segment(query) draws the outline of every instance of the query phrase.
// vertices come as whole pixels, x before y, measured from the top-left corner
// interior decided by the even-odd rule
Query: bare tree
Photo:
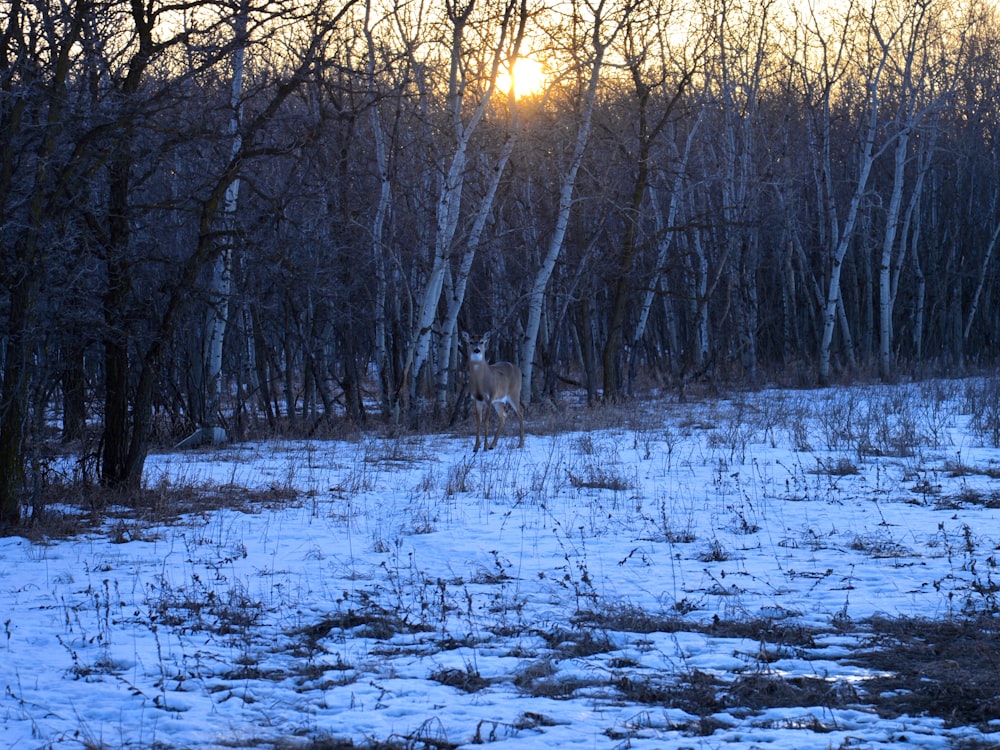
[[[570,218],[577,178],[589,140],[599,83],[607,51],[628,20],[637,3],[632,0],[626,0],[618,5],[610,0],[585,1],[580,3],[573,2],[573,15],[570,20],[573,30],[582,29],[586,39],[573,37],[572,41],[581,46],[573,51],[584,57],[580,71],[581,99],[572,150],[563,170],[558,193],[558,206],[553,227],[544,256],[532,282],[528,298],[527,320],[520,355],[523,381],[522,390],[522,401],[530,404],[533,368],[547,287],[562,249]]]
[[[506,54],[507,39],[516,20],[517,0],[506,0],[500,11],[492,52],[482,66],[470,59],[466,36],[477,0],[448,0],[446,4],[447,20],[450,25],[449,66],[447,103],[451,139],[448,160],[436,204],[436,222],[431,266],[421,294],[404,372],[409,378],[411,396],[416,394],[417,379],[429,357],[433,330],[441,296],[449,270],[454,238],[459,224],[470,142],[485,114],[495,91],[497,74]],[[466,99],[471,93],[474,98],[471,114],[466,114]]]
[[[841,277],[845,257],[852,242],[874,162],[879,152],[876,142],[879,134],[882,75],[887,63],[885,51],[859,63],[859,69],[868,72],[861,88],[863,95],[856,109],[859,134],[856,158],[857,167],[845,215],[840,216],[834,180],[833,148],[831,131],[838,94],[837,87],[849,74],[849,56],[858,50],[852,37],[860,11],[852,3],[843,13],[839,28],[830,33],[824,23],[814,15],[799,27],[803,34],[800,67],[803,92],[809,108],[809,124],[814,146],[810,151],[814,159],[813,168],[828,245],[828,280],[823,303],[823,327],[819,347],[818,376],[821,383],[829,382],[833,336],[838,317],[845,323],[841,293]]]
[[[223,344],[228,321],[232,281],[237,209],[241,177],[237,173],[226,187],[220,214],[219,251],[212,264],[208,306],[205,317],[203,354],[199,363],[203,368],[200,386],[205,396],[201,417],[203,423],[192,435],[179,443],[177,447],[189,447],[207,443],[225,443],[228,438],[225,428],[217,425],[223,384],[222,362]],[[242,149],[241,120],[248,9],[243,1],[234,18],[230,105],[231,111],[228,124],[227,136],[230,140],[230,162],[239,160]]]
[[[64,137],[71,114],[68,84],[89,5],[81,0],[52,15],[43,9],[11,2],[6,23],[0,33],[0,141],[0,225],[24,227],[14,237],[9,251],[4,242],[3,275],[9,294],[9,309],[2,354],[3,381],[0,396],[0,528],[18,522],[25,486],[25,448],[32,355],[37,334],[35,322],[39,291],[46,265],[46,244],[55,238],[46,237],[46,214],[66,189],[70,166]],[[34,89],[12,96],[15,86],[22,82]],[[49,64],[35,67],[35,61],[49,60]],[[31,177],[15,174],[25,169]],[[41,51],[46,46],[52,55]]]
[[[253,140],[276,117],[289,97],[301,86],[316,65],[329,33],[349,11],[354,2],[348,2],[331,17],[319,16],[314,19],[313,35],[285,76],[266,90],[253,116],[246,123],[238,152],[228,151],[228,156],[208,180],[198,201],[197,235],[194,248],[182,259],[162,303],[162,310],[150,324],[154,332],[133,366],[123,322],[131,297],[129,217],[133,195],[130,185],[133,154],[125,137],[110,170],[110,211],[106,229],[97,216],[92,223],[107,248],[108,290],[103,301],[107,325],[115,333],[106,344],[106,399],[101,480],[109,486],[135,486],[141,479],[152,428],[152,409],[161,363],[167,344],[183,317],[200,274],[217,258],[222,249],[218,241],[218,218],[224,207],[226,197],[245,162],[264,156],[271,150]],[[163,53],[163,43],[154,40],[152,31],[158,19],[143,6],[134,4],[132,20],[141,41],[129,62],[122,92],[126,102],[138,97],[141,83],[156,52]],[[226,59],[233,47],[223,45],[212,59],[212,65]],[[188,31],[180,30],[174,42],[187,39]]]
[[[626,20],[622,37],[624,58],[635,98],[635,165],[631,193],[624,214],[624,230],[615,273],[616,278],[607,334],[602,353],[604,400],[615,401],[622,397],[624,380],[622,373],[624,332],[629,300],[634,293],[631,274],[641,247],[641,224],[651,178],[651,160],[655,146],[695,72],[694,67],[701,54],[697,48],[692,50],[689,58],[682,57],[677,61],[671,60],[666,32],[673,19],[672,8],[655,8],[646,18],[635,14]],[[654,95],[661,97],[663,101],[653,102]],[[655,103],[659,106],[651,112],[651,105]]]
[[[449,365],[453,358],[451,354],[457,340],[459,315],[464,303],[469,276],[489,218],[491,214],[498,189],[516,144],[519,133],[519,105],[514,90],[507,92],[508,121],[500,150],[494,161],[485,156],[483,162],[489,162],[489,166],[485,168],[486,182],[483,194],[472,214],[472,225],[464,242],[465,247],[451,281],[444,318],[441,327],[437,356],[438,370],[436,381],[437,407],[442,410],[447,404],[449,376],[454,370]],[[517,0],[517,4],[508,5],[507,12],[517,14],[504,23],[504,29],[509,24],[513,25],[509,48],[501,51],[507,69],[512,69],[519,56],[528,19],[527,0]],[[495,66],[491,74],[496,75]]]
[[[907,245],[897,239],[906,233],[906,224],[912,217],[920,196],[925,174],[931,163],[937,128],[924,126],[933,113],[944,105],[950,94],[964,55],[961,37],[944,42],[948,52],[940,45],[941,19],[930,17],[930,5],[918,3],[903,8],[903,16],[886,32],[880,27],[887,19],[872,15],[870,22],[872,35],[889,67],[886,85],[890,99],[895,102],[895,112],[891,121],[891,137],[895,140],[892,163],[892,178],[881,245],[879,267],[879,370],[881,378],[886,381],[893,379],[893,310],[898,287],[898,271]],[[921,157],[916,169],[907,169],[915,157],[911,144],[924,130],[919,143],[927,143],[916,155]],[[908,210],[903,211],[904,195],[908,183],[912,183]],[[899,259],[895,259],[897,243]],[[893,38],[898,48],[893,49]]]

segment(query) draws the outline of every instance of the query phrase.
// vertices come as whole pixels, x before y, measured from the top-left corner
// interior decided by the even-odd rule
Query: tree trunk
[[[221,248],[214,261],[209,291],[209,305],[206,313],[204,348],[202,352],[204,407],[201,417],[202,424],[193,434],[179,443],[178,448],[194,447],[203,444],[220,444],[229,440],[225,428],[218,424],[222,393],[222,365],[223,345],[228,322],[232,280],[232,268],[240,179],[236,175],[225,189],[221,223]],[[242,150],[241,125],[247,10],[244,4],[236,15],[234,26],[235,45],[232,60],[232,76],[230,96],[231,111],[228,134],[230,141],[230,162],[236,162]]]
[[[58,150],[59,136],[65,126],[66,100],[65,86],[70,74],[70,59],[81,34],[87,5],[81,2],[74,8],[70,25],[59,47],[39,56],[39,62],[51,52],[49,76],[44,85],[51,94],[37,151],[32,154],[36,166],[29,182],[27,225],[23,238],[15,243],[11,267],[4,270],[11,283],[9,287],[8,318],[2,352],[3,383],[0,388],[0,528],[17,523],[20,519],[20,505],[25,487],[26,439],[29,385],[36,314],[37,297],[42,281],[46,251],[40,237],[46,206],[56,188],[51,160]],[[0,171],[0,207],[5,207],[14,183],[13,176],[21,157],[16,151],[13,137],[29,126],[24,121],[25,104],[19,96],[11,96],[8,86],[13,77],[5,73],[0,95],[14,102],[5,106],[3,125],[7,142],[3,144],[3,162]],[[11,41],[28,46],[26,38],[13,39],[22,32],[14,23],[16,16],[12,14],[10,25],[3,30],[6,48]],[[16,15],[21,10],[8,4],[8,9]],[[5,224],[6,216],[0,215],[0,226]],[[32,69],[32,76],[42,71]]]
[[[976,286],[963,329],[962,335],[963,343],[967,344],[973,323],[979,310],[979,305],[982,291],[988,277],[987,273],[1000,236],[1000,222],[995,227],[981,263]]]
[[[892,344],[893,334],[892,325],[893,299],[891,277],[893,253],[899,228],[905,170],[909,139],[909,129],[905,128],[897,136],[897,141],[894,153],[894,167],[892,191],[886,217],[886,222],[882,244],[879,271],[879,370],[882,382],[890,382],[893,376],[892,359]]]
[[[469,145],[472,137],[486,113],[495,89],[495,83],[502,57],[501,53],[511,20],[514,4],[508,2],[500,31],[500,43],[493,55],[489,71],[489,81],[467,123],[463,118],[463,107],[466,88],[462,68],[465,51],[464,34],[474,3],[470,1],[465,7],[451,6],[449,13],[453,25],[448,96],[452,123],[453,150],[451,160],[441,188],[436,211],[436,227],[432,267],[422,294],[406,370],[410,378],[411,397],[416,396],[416,384],[429,357],[433,328],[453,249],[453,241],[458,227]],[[439,363],[441,367],[447,367],[447,362]]]
[[[854,235],[854,231],[874,160],[874,145],[878,122],[877,78],[871,85],[870,103],[871,109],[861,149],[859,172],[843,228],[832,251],[830,273],[823,316],[823,329],[820,343],[818,372],[820,384],[825,385],[829,383],[831,368],[831,348],[838,309],[838,305],[842,305],[840,283],[843,263]],[[826,169],[832,172],[832,164],[826,163]]]
[[[127,219],[130,165],[128,157],[118,160],[109,173],[109,199],[110,207],[106,248],[107,284],[102,307],[106,336],[104,344],[105,401],[100,474],[104,486],[114,487],[123,484],[127,477],[126,465],[131,431],[129,421],[129,352],[130,344],[127,321],[124,312],[129,294],[130,277],[126,258],[129,241],[129,223]]]
[[[29,311],[34,303],[36,290],[31,288],[34,284],[31,275],[11,290],[9,319],[12,333],[7,336],[3,354],[3,364],[2,404],[0,408],[0,529],[17,524],[20,519],[20,509],[25,487],[25,434],[27,425],[28,376],[30,365],[30,347],[27,340]]]
[[[62,350],[63,366],[61,376],[63,395],[63,420],[62,441],[69,442],[84,438],[87,414],[86,409],[85,353],[85,339],[81,332],[74,329],[70,334],[70,340],[64,345]]]
[[[372,242],[375,270],[375,284],[376,288],[374,317],[375,351],[375,363],[379,376],[383,417],[391,418],[396,400],[395,395],[397,391],[392,363],[389,355],[387,316],[388,272],[384,234],[384,227],[391,208],[392,194],[389,173],[386,138],[375,102],[375,91],[369,93],[370,118],[373,136],[376,167],[379,177],[379,193],[372,225]],[[370,40],[369,78],[374,79],[374,43]]]
[[[572,207],[577,174],[582,163],[589,137],[596,98],[597,89],[606,46],[598,41],[600,19],[595,22],[594,55],[582,104],[579,125],[572,155],[560,182],[559,198],[555,226],[549,242],[547,251],[536,274],[529,293],[527,322],[521,348],[520,365],[522,372],[522,403],[531,403],[533,368],[543,310],[546,289],[562,249]]]
[[[477,209],[473,226],[465,243],[466,248],[454,279],[441,332],[438,355],[439,371],[436,388],[438,408],[444,409],[447,405],[450,354],[457,340],[459,314],[464,303],[467,286],[473,263],[492,209],[496,194],[517,140],[516,125],[509,132],[496,162],[491,169],[486,192]]]
[[[706,368],[709,360],[710,342],[709,289],[708,283],[709,269],[707,256],[701,238],[701,229],[695,228],[693,232],[692,248],[696,262],[693,269],[694,275],[692,280],[693,292],[690,298],[694,316],[694,335],[692,357],[692,364],[695,371],[701,371]]]

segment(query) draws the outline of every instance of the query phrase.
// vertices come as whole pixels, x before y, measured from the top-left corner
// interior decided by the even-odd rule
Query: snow
[[[149,456],[146,475],[149,488],[216,487],[249,500],[174,517],[107,511],[103,527],[66,539],[0,538],[0,682],[0,748],[97,747],[151,748],[294,747],[328,739],[439,748],[488,744],[495,748],[658,748],[951,747],[959,742],[1000,743],[1000,734],[927,716],[879,717],[864,692],[875,672],[845,658],[866,641],[865,621],[874,616],[937,618],[994,610],[990,583],[1000,531],[988,499],[999,489],[988,471],[953,473],[948,466],[996,469],[1000,454],[970,430],[954,386],[947,409],[917,385],[811,391],[771,391],[713,403],[647,402],[593,432],[545,430],[529,411],[527,445],[520,451],[510,427],[495,451],[472,454],[471,422],[448,435],[366,436],[356,441],[278,441]],[[859,693],[847,703],[699,711],[626,691],[626,683],[669,692],[695,674],[727,684],[736,676],[803,677]],[[899,454],[867,452],[859,428],[833,422],[830,413],[858,415],[863,404],[891,404],[897,427],[903,415],[923,425]],[[712,622],[769,622],[811,630],[812,644],[768,643],[765,635],[711,630]]]

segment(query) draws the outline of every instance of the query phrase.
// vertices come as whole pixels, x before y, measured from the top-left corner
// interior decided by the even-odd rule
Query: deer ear
[[[464,342],[469,343],[470,339],[468,332],[463,330],[462,332],[461,330],[461,337]]]

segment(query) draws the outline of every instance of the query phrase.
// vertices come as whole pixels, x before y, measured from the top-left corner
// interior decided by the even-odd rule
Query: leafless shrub
[[[549,648],[558,652],[561,658],[583,658],[597,654],[607,653],[616,649],[614,645],[606,633],[589,628],[570,630],[560,628],[551,632],[541,633]]]
[[[445,488],[445,495],[452,496],[459,493],[464,493],[472,491],[473,487],[470,478],[475,464],[473,458],[462,458],[450,469]]]
[[[855,462],[845,457],[841,457],[829,462],[818,459],[816,468],[810,472],[818,475],[837,476],[845,476],[860,475],[860,470]]]
[[[174,522],[183,516],[228,508],[250,511],[254,508],[283,506],[300,500],[300,493],[290,485],[276,485],[262,488],[198,481],[175,483],[164,480],[152,485],[129,489],[110,488],[78,482],[55,482],[45,487],[26,524],[16,530],[28,538],[58,539],[71,537],[108,524],[113,538],[123,542],[150,538],[148,530],[151,526]]]
[[[641,704],[673,706],[701,719],[689,725],[688,734],[706,736],[713,733],[720,725],[709,717],[725,707],[721,700],[725,683],[717,677],[697,669],[693,669],[667,679],[622,675],[615,680],[614,685],[624,698]]]
[[[653,541],[662,541],[672,544],[690,543],[696,540],[695,526],[696,512],[690,507],[682,507],[678,508],[677,503],[673,498],[660,498],[657,503],[655,517],[651,515],[643,516],[653,529],[651,537]]]
[[[551,659],[546,657],[533,662],[519,672],[514,679],[514,684],[521,689],[531,693],[535,685],[550,678],[556,674],[556,668]]]
[[[364,448],[363,461],[371,464],[387,466],[410,466],[416,462],[428,460],[431,455],[427,452],[428,444],[422,435],[404,435],[387,438],[371,435],[364,442]]]
[[[697,559],[703,562],[724,562],[730,559],[730,555],[723,544],[717,539],[713,539],[710,543],[707,549],[698,555]]]
[[[442,668],[431,673],[429,677],[433,681],[470,693],[479,692],[490,685],[490,681],[484,678],[476,668],[470,664],[466,664],[464,669],[454,668]]]
[[[790,403],[790,398],[783,392],[769,391],[753,395],[748,401],[747,417],[756,429],[769,443],[772,448],[776,448],[778,444],[777,428],[792,421],[802,421],[797,419],[798,405]]]
[[[761,673],[752,673],[738,677],[728,688],[723,699],[728,706],[760,710],[771,708],[823,706],[842,707],[856,700],[856,691],[845,682],[841,681],[832,682],[822,677],[801,676],[797,677],[788,677],[765,671]],[[834,727],[824,724],[813,716],[806,722],[805,728],[820,732],[833,731]]]
[[[578,690],[598,684],[596,681],[589,681],[573,676],[560,676],[554,661],[548,658],[544,658],[532,663],[515,676],[514,683],[519,689],[531,696],[559,699],[569,698]],[[569,654],[571,650],[567,649],[562,652]],[[561,631],[559,635],[565,635],[565,631]],[[596,651],[592,653],[603,653],[603,651]]]
[[[1000,447],[1000,377],[993,377],[981,380],[972,380],[967,382],[965,392],[964,411],[970,415],[969,428],[975,436],[987,442],[991,447]]]
[[[741,400],[732,403],[717,426],[709,432],[707,441],[710,448],[728,452],[730,462],[745,462],[748,448],[750,444],[758,439],[759,432],[758,428],[754,423],[754,411],[747,402]]]
[[[630,489],[634,486],[632,479],[625,476],[617,468],[601,464],[588,464],[574,469],[567,469],[567,475],[570,486],[579,489],[603,489],[617,491],[622,491]]]
[[[217,590],[198,577],[193,577],[189,584],[178,586],[162,578],[155,590],[151,590],[148,604],[159,622],[169,625],[182,626],[192,631],[206,631],[222,635],[247,632],[261,621],[265,610],[263,603],[249,596],[244,587],[234,584],[226,588]]]
[[[832,451],[842,450],[852,445],[857,429],[861,405],[855,388],[830,390],[821,395],[822,403],[817,405],[816,413],[821,433],[824,439],[826,449]]]
[[[994,490],[986,491],[970,485],[964,485],[959,492],[940,499],[939,506],[946,508],[969,506],[982,506],[988,508],[1000,508],[1000,492]]]
[[[893,539],[890,534],[882,531],[877,531],[871,533],[856,535],[850,544],[850,548],[874,558],[898,558],[913,555],[912,551]]]
[[[1000,478],[1000,468],[994,467],[978,467],[967,464],[959,460],[954,461],[949,460],[944,463],[944,470],[952,477],[959,477],[975,475],[985,476],[994,479]]]
[[[659,403],[652,409],[645,401],[638,400],[619,403],[603,403],[588,407],[585,403],[573,403],[567,402],[557,405],[550,402],[535,406],[532,411],[531,427],[534,434],[547,435],[558,435],[577,432],[630,429],[631,430],[655,430],[662,422],[662,417],[657,413],[663,406]]]
[[[785,412],[783,425],[789,437],[792,449],[798,452],[810,452],[812,448],[812,435],[815,418],[811,404],[807,399],[801,397],[793,404],[789,404]]]
[[[654,614],[628,603],[613,604],[597,609],[578,612],[572,621],[578,626],[598,628],[604,631],[615,631],[646,634],[659,632],[668,633],[690,628],[690,624],[677,615]]]
[[[920,419],[923,430],[931,447],[940,448],[951,444],[949,428],[953,426],[957,415],[955,407],[957,386],[954,381],[930,380],[918,384]]]
[[[826,403],[816,412],[827,448],[833,451],[851,449],[859,456],[888,456],[905,457],[914,455],[919,446],[939,444],[943,438],[938,421],[933,422],[934,429],[938,431],[937,438],[929,439],[919,427],[928,421],[922,416],[918,394],[910,388],[872,386],[868,388],[852,388],[831,392]]]

